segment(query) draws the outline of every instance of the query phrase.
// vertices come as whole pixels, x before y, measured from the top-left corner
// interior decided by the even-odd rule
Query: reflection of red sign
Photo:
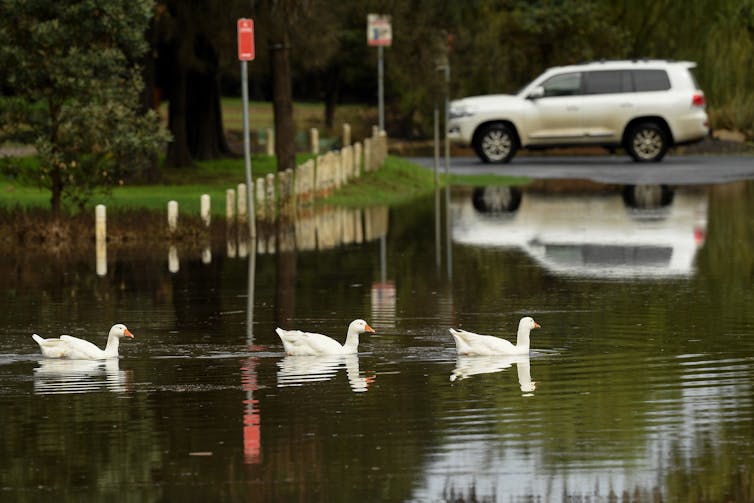
[[[392,42],[392,33],[391,20],[390,16],[375,14],[368,14],[367,39],[369,46],[390,46]]]
[[[260,462],[261,444],[261,412],[259,409],[259,401],[253,398],[253,392],[258,389],[257,380],[256,366],[258,362],[258,358],[249,358],[241,369],[242,389],[247,392],[247,396],[244,401],[243,430],[244,460],[245,464],[257,464]]]
[[[238,44],[238,56],[240,61],[249,61],[254,60],[255,56],[254,41],[254,25],[252,19],[241,19],[237,20]]]

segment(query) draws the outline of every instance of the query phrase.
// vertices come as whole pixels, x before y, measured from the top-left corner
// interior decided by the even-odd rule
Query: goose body
[[[528,355],[530,343],[530,331],[534,328],[540,328],[540,325],[530,317],[522,317],[519,323],[516,345],[504,339],[488,335],[477,334],[463,330],[449,329],[455,341],[458,354],[465,355]]]
[[[358,351],[359,334],[366,332],[375,332],[364,320],[358,319],[350,323],[345,343],[341,345],[338,341],[322,334],[302,331],[298,330],[285,330],[278,327],[276,331],[282,341],[286,354],[298,356],[354,354]]]
[[[68,335],[62,335],[58,338],[45,339],[34,333],[31,337],[38,343],[43,355],[47,358],[63,358],[75,360],[97,360],[118,357],[118,352],[119,342],[122,337],[134,338],[133,334],[122,324],[116,324],[110,329],[106,346],[104,350],[100,348],[88,341]]]

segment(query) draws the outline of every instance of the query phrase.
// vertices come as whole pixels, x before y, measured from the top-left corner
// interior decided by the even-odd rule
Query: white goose
[[[106,348],[103,350],[88,341],[68,335],[62,335],[58,338],[44,339],[35,333],[31,336],[39,345],[43,355],[48,358],[64,358],[78,360],[95,360],[111,358],[118,358],[118,352],[119,342],[122,337],[134,338],[133,334],[122,324],[116,324],[110,329]]]
[[[458,354],[465,355],[528,355],[530,343],[530,331],[534,328],[540,328],[540,325],[530,317],[524,317],[520,319],[517,335],[517,340],[515,345],[508,341],[497,337],[486,335],[482,335],[462,330],[456,330],[451,328],[450,332],[454,339],[456,344]]]
[[[286,354],[300,356],[323,355],[352,354],[357,353],[360,334],[366,332],[375,332],[363,319],[357,319],[350,323],[345,343],[342,345],[335,340],[325,335],[297,330],[284,330],[276,327],[276,331],[282,341]]]

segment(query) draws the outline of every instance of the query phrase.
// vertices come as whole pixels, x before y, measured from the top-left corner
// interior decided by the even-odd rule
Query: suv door
[[[543,82],[541,86],[543,91],[540,96],[529,99],[529,104],[525,119],[525,133],[524,143],[530,145],[552,145],[578,143],[583,140],[584,134],[580,116],[581,86],[582,72],[570,72],[552,76]]]
[[[583,72],[583,94],[581,104],[582,123],[586,139],[591,143],[617,144],[621,142],[624,127],[636,113],[635,95],[631,92],[632,88],[631,75],[628,70],[596,70]]]

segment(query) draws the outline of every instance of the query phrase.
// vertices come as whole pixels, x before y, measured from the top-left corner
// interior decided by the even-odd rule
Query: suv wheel
[[[509,127],[504,124],[497,124],[486,125],[483,130],[478,134],[474,143],[474,147],[477,154],[485,163],[505,163],[509,161],[515,153],[517,148],[517,144],[515,136]]]
[[[658,162],[663,158],[668,149],[668,142],[667,135],[663,128],[652,122],[647,122],[638,124],[632,128],[628,135],[626,148],[633,159],[638,162]]]

